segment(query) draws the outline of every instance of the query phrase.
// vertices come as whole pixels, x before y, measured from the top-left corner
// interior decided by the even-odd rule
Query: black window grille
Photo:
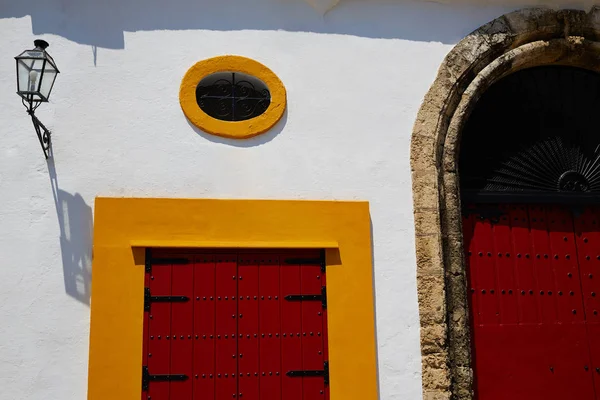
[[[242,121],[257,117],[265,112],[270,104],[270,93],[266,84],[257,78],[240,72],[227,71],[210,74],[200,81],[196,90],[196,99],[199,106],[204,112],[214,118],[225,121]]]
[[[511,200],[518,199],[541,201],[546,198],[551,200],[567,196],[572,199],[597,198],[600,194],[600,75],[590,71],[565,66],[549,66],[527,69],[511,74],[491,86],[483,95],[475,107],[464,129],[461,142],[459,166],[461,189],[465,198],[475,194],[481,197]]]

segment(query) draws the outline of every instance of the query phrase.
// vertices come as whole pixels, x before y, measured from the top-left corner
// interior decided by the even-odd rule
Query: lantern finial
[[[34,41],[34,43],[35,47],[44,50],[49,46],[49,43],[44,40],[40,39],[38,39]]]

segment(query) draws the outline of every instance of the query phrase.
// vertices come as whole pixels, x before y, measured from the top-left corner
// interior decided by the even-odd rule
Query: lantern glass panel
[[[57,75],[57,70],[48,63],[46,63],[46,67],[44,72],[43,77],[39,91],[42,96],[47,100],[48,100]]]
[[[31,61],[29,60],[17,60],[18,88],[18,92],[23,92],[28,91],[29,85],[29,77],[30,67],[23,61]]]

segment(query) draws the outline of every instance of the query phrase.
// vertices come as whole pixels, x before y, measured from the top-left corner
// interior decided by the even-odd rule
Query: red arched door
[[[596,73],[575,68],[552,66],[522,70],[498,81],[481,97],[466,125],[462,137],[459,166],[468,293],[475,395],[479,400],[600,399],[600,195],[600,77]]]

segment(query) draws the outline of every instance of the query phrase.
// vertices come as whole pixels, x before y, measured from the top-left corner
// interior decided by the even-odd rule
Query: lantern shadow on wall
[[[92,209],[79,193],[72,194],[59,188],[54,162],[51,156],[47,161],[60,232],[60,242],[65,290],[68,295],[85,304],[90,305],[91,289],[92,244],[93,222]]]

